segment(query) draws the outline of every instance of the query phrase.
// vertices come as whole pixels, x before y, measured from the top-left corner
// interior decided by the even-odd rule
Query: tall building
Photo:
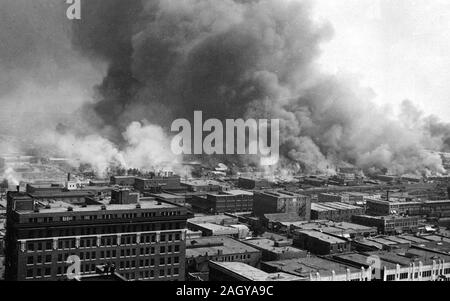
[[[116,271],[128,280],[183,281],[185,276],[185,231],[188,212],[185,207],[154,201],[147,201],[138,203],[82,205],[77,207],[63,202],[38,202],[28,194],[17,192],[9,192],[7,196],[6,279],[11,281],[42,280],[66,280],[68,268],[71,264],[68,258],[79,260],[79,273],[81,277],[96,273],[96,267],[104,265],[114,266]]]

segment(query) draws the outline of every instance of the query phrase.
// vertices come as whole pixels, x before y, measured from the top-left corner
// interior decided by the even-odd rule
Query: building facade
[[[286,191],[265,191],[263,192],[255,192],[254,196],[254,200],[253,211],[255,216],[262,217],[266,214],[279,213],[294,213],[298,214],[301,219],[306,220],[310,220],[311,208],[311,202],[310,197]]]
[[[94,205],[75,207],[60,204],[56,207],[38,205],[33,198],[28,195],[14,192],[8,194],[7,233],[6,240],[6,279],[11,281],[42,280],[67,280],[67,270],[76,262],[77,274],[84,275],[95,274],[97,266],[109,264],[115,266],[117,272],[129,280],[184,280],[185,232],[187,216],[187,210],[183,207],[153,202],[147,202],[140,204]]]
[[[232,213],[239,212],[248,212],[253,210],[253,193],[241,190],[231,190],[227,191],[213,193],[209,193],[204,196],[196,196],[192,198],[191,203],[192,207],[204,212],[215,214],[223,213],[228,212]]]

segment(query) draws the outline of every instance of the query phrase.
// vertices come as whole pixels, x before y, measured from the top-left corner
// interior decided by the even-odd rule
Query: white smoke
[[[144,171],[178,171],[183,174],[183,169],[179,166],[183,158],[173,155],[170,146],[170,141],[161,127],[148,124],[147,122],[132,122],[123,134],[126,146],[120,149],[110,141],[98,135],[76,135],[72,133],[67,133],[47,132],[43,137],[46,145],[52,145],[59,154],[70,159],[74,162],[89,164],[98,176],[104,177],[110,169],[115,167],[128,169],[132,168]]]

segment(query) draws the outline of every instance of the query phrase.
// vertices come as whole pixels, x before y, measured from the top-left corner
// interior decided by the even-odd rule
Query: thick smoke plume
[[[448,147],[449,126],[416,111],[409,101],[403,105],[401,116],[395,116],[387,109],[378,107],[371,102],[374,92],[360,86],[354,78],[339,78],[321,74],[316,70],[315,61],[320,54],[320,44],[332,37],[332,30],[325,24],[316,24],[311,18],[311,7],[308,2],[263,0],[257,1],[219,1],[195,0],[131,1],[124,5],[122,1],[96,0],[90,2],[88,19],[104,26],[80,26],[76,45],[84,52],[107,60],[110,64],[108,75],[97,89],[100,98],[92,107],[115,138],[133,121],[145,118],[166,128],[174,117],[191,117],[194,110],[201,110],[210,118],[232,118],[249,117],[280,118],[282,122],[282,150],[285,167],[297,162],[298,169],[311,172],[332,170],[343,161],[374,171],[386,169],[393,172],[444,172],[439,157],[426,151],[430,149],[439,150]]]
[[[23,21],[31,27],[17,29],[17,33],[40,33],[39,38],[29,40],[37,47],[15,44],[16,48],[28,50],[18,55],[2,42],[1,61],[8,61],[6,72],[1,73],[0,78],[7,77],[9,82],[16,82],[9,74],[15,74],[29,91],[41,91],[42,95],[37,102],[40,106],[54,103],[46,100],[58,98],[65,111],[82,117],[65,120],[66,128],[62,131],[47,131],[42,141],[68,157],[75,157],[94,166],[100,174],[112,166],[149,169],[156,168],[177,168],[182,158],[172,156],[168,148],[170,136],[167,131],[175,118],[192,118],[194,110],[202,110],[205,118],[279,118],[281,122],[281,168],[285,174],[292,171],[315,172],[332,172],[344,161],[372,172],[384,170],[401,173],[444,172],[440,158],[427,150],[450,150],[450,125],[420,112],[406,100],[397,116],[392,113],[393,109],[378,106],[371,102],[375,92],[360,85],[357,79],[323,74],[316,67],[321,45],[333,37],[333,30],[329,25],[316,23],[311,16],[313,7],[308,1],[270,0],[243,1],[233,0],[86,0],[82,2],[83,11],[82,21],[73,23],[71,30],[63,31],[55,24],[37,27],[42,22],[65,22],[42,17],[60,10],[49,1],[43,1],[49,10],[42,11],[34,7],[40,18]],[[2,1],[2,12],[29,10],[29,1]],[[12,89],[7,83],[9,98],[13,104],[20,98],[19,89]],[[0,29],[2,40],[16,34],[3,25]],[[29,104],[37,93],[23,94],[24,103]],[[49,74],[47,64],[36,63],[50,61],[55,72]],[[48,119],[54,125],[61,121],[52,114]],[[35,82],[43,71],[51,76]],[[35,61],[35,65],[23,64],[25,58]],[[74,100],[69,102],[62,92],[69,93]],[[42,36],[55,43],[42,42]],[[248,163],[249,158],[243,157],[241,163]],[[54,128],[47,124],[36,128]]]

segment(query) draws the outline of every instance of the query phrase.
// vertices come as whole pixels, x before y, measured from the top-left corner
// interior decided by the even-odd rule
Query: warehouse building
[[[192,274],[204,280],[208,280],[209,267],[208,262],[210,261],[225,262],[242,262],[252,266],[259,266],[261,259],[261,251],[258,250],[248,245],[228,237],[220,236],[222,237],[205,237],[197,239],[188,240],[186,243],[186,269],[187,273]]]
[[[223,192],[211,193],[207,193],[206,196],[194,196],[190,202],[193,208],[207,213],[214,214],[229,212],[231,213],[240,212],[248,212],[253,210],[253,193],[242,190],[228,190]]]
[[[357,215],[361,215],[365,213],[365,208],[344,203],[334,202],[329,202],[325,203],[311,203],[311,220],[329,220],[337,222],[345,221],[350,222],[352,218],[352,216]]]
[[[407,233],[416,233],[418,230],[419,217],[415,216],[397,216],[399,215],[379,216],[356,215],[352,217],[352,222],[362,225],[373,227],[377,227],[379,233],[384,234],[398,234],[406,232]]]
[[[310,220],[311,206],[311,202],[310,197],[286,191],[265,191],[263,192],[255,192],[254,196],[253,211],[255,216],[262,217],[266,214],[279,213],[294,213],[298,214],[301,219],[306,220]]]
[[[351,249],[351,243],[347,239],[341,238],[328,234],[313,230],[295,230],[293,240],[293,245],[301,249],[305,249],[314,254],[321,255],[327,255],[331,254],[349,252]]]

